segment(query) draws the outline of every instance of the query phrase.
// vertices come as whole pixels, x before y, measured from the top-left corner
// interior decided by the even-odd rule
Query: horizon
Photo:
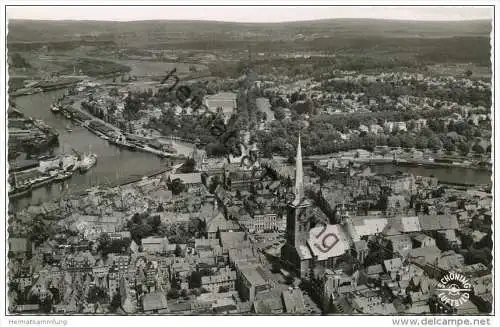
[[[36,6],[26,7],[13,5],[6,8],[7,21],[14,20],[44,21],[57,22],[69,21],[110,22],[181,21],[193,21],[252,24],[273,23],[287,23],[343,19],[378,20],[421,22],[432,22],[491,21],[493,17],[492,7],[486,6],[406,6],[305,6],[279,6],[275,5],[263,6],[253,5],[217,6],[188,5],[181,6],[166,5],[162,6],[129,6],[125,5],[120,7],[100,6]]]
[[[86,22],[109,23],[129,23],[152,22],[192,22],[215,23],[246,24],[275,24],[298,23],[329,21],[342,21],[340,20],[349,21],[375,21],[398,22],[421,23],[459,23],[482,22],[489,22],[491,19],[484,18],[461,20],[414,20],[408,19],[386,18],[375,18],[353,17],[348,18],[326,18],[302,20],[271,22],[249,22],[216,20],[186,19],[152,19],[130,20],[106,20],[84,19],[41,19],[13,18],[7,20],[9,21],[18,21],[41,22]]]

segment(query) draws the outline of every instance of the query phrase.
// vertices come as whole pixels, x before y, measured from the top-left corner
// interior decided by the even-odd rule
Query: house
[[[40,305],[38,304],[25,304],[23,305],[16,305],[14,309],[14,312],[21,313],[36,313],[40,312]]]
[[[164,293],[162,292],[153,292],[155,293],[151,293],[144,295],[142,303],[143,305],[143,309],[144,313],[167,313],[169,312],[167,302],[167,300]]]
[[[245,232],[221,232],[220,235],[220,239],[221,245],[224,250],[225,251],[230,250],[228,249],[249,247],[250,246],[250,242],[246,239],[246,235]]]
[[[253,303],[253,309],[256,314],[278,314],[284,312],[284,307],[280,292],[273,290],[257,294],[254,302]]]
[[[213,239],[217,238],[217,233],[219,230],[219,226],[222,226],[225,222],[226,220],[224,216],[221,212],[219,212],[213,217],[209,217],[211,218],[206,220],[207,228],[207,235],[209,239]]]
[[[431,237],[421,233],[417,233],[419,234],[415,234],[411,237],[414,243],[415,247],[435,247],[436,245],[436,241]]]
[[[456,216],[450,215],[424,215],[418,217],[421,228],[421,231],[433,231],[453,229],[459,229],[458,221]]]
[[[371,154],[369,151],[363,149],[359,149],[355,151],[355,157],[361,159],[366,159],[370,158]]]
[[[197,249],[209,249],[214,247],[219,246],[219,241],[216,239],[203,239],[197,238],[199,239],[195,239],[195,244],[194,248]]]
[[[158,237],[150,236],[152,237],[143,238],[141,241],[142,247],[144,252],[151,254],[161,254],[166,252],[167,247],[169,243],[168,238],[164,237]]]
[[[20,254],[28,252],[28,242],[26,238],[10,238],[8,239],[9,245],[9,252],[14,252],[12,253]]]
[[[225,298],[221,299],[217,299],[211,306],[211,310],[216,314],[234,314],[238,313],[238,310],[236,301],[232,298]]]
[[[210,276],[202,276],[201,280],[202,288],[208,291],[215,293],[220,292],[221,288],[227,291],[231,291],[235,289],[236,271],[231,271],[228,266],[226,269],[222,269],[218,274]]]
[[[386,237],[386,239],[388,243],[388,245],[392,246],[392,251],[406,257],[407,252],[412,249],[412,242],[411,237],[407,234],[403,234],[399,235],[395,235]]]
[[[257,294],[261,292],[264,292],[271,288],[266,276],[264,269],[260,265],[256,264],[236,263],[237,276],[237,280],[236,285],[241,298],[244,301],[248,301],[251,303],[253,303]]]
[[[384,271],[383,266],[380,264],[376,264],[378,265],[372,265],[367,267],[366,270],[366,275],[369,277],[375,278],[380,276]]]
[[[384,260],[383,264],[386,272],[391,274],[399,271],[402,267],[402,262],[400,258],[393,258],[395,259]]]
[[[408,254],[409,261],[410,260],[412,260],[419,263],[424,264],[426,263],[435,264],[437,259],[439,258],[441,254],[441,250],[438,249],[440,248],[434,247],[427,247],[423,248],[415,248],[410,250]]]
[[[135,254],[136,253],[138,253],[139,249],[139,247],[135,241],[133,240],[132,240],[129,247],[130,251]]]
[[[131,239],[131,233],[128,231],[121,231],[119,232],[113,232],[107,233],[109,237],[112,241],[115,240]]]
[[[228,251],[229,264],[233,266],[238,262],[257,262],[257,260],[258,254],[256,249],[252,247],[243,247],[241,248],[233,248]]]
[[[258,232],[275,231],[279,230],[281,226],[282,219],[278,218],[277,214],[273,213],[269,213],[265,214],[255,214],[253,217],[253,230]]]
[[[302,292],[299,288],[296,288],[283,291],[282,295],[286,313],[301,314],[305,313],[306,309],[305,308],[305,304]]]
[[[171,181],[178,179],[182,182],[187,189],[188,190],[200,187],[202,184],[201,173],[185,173],[183,174],[169,174],[167,178],[170,182]]]

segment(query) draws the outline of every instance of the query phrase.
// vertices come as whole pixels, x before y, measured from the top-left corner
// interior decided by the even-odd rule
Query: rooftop
[[[262,268],[260,265],[245,265],[245,266],[241,268],[241,272],[244,277],[248,280],[253,287],[266,285],[268,284]]]
[[[169,308],[168,307],[166,298],[163,292],[155,292],[144,295],[143,300],[143,310],[146,311],[161,310]]]

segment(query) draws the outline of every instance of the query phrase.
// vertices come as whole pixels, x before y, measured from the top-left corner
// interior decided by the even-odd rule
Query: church
[[[319,270],[323,271],[327,269],[332,271],[341,269],[345,262],[352,262],[352,258],[358,262],[363,261],[367,251],[366,242],[359,239],[347,213],[342,211],[340,224],[329,224],[321,226],[310,226],[314,216],[312,201],[306,197],[304,190],[304,179],[300,135],[299,135],[296,158],[296,164],[294,198],[288,205],[287,210],[286,233],[286,242],[281,250],[281,259],[285,268],[303,280],[309,281],[315,278],[314,274]]]

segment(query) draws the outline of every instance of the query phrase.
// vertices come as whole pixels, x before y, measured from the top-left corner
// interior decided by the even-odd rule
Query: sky
[[[113,7],[109,6],[98,7],[86,6],[31,6],[27,7],[15,6],[7,6],[6,11],[8,19],[64,20],[109,20],[122,21],[145,20],[209,20],[239,22],[273,22],[296,21],[337,18],[362,18],[412,20],[454,20],[493,19],[493,9],[482,7],[382,7],[353,7],[341,6],[279,7],[243,7],[215,6],[211,7],[193,6],[189,7],[175,6],[160,7],[156,6]]]

